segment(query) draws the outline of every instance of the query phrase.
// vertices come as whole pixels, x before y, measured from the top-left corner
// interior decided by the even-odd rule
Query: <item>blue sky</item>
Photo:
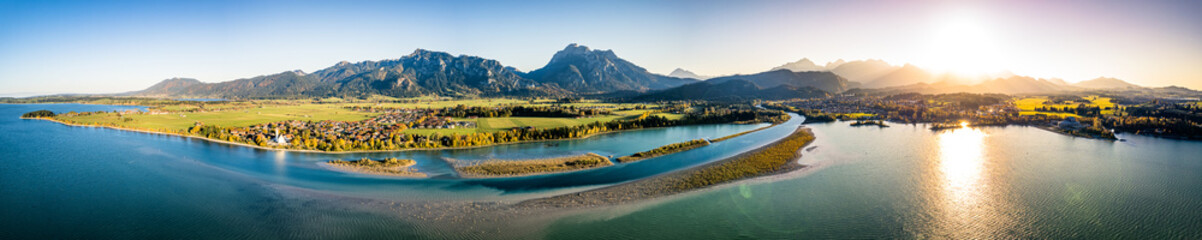
[[[486,57],[528,72],[545,64],[553,53],[571,42],[609,50],[654,72],[667,73],[678,66],[705,75],[753,73],[805,57],[821,63],[838,59],[883,59],[896,64],[908,62],[931,68],[958,68],[947,63],[988,63],[987,69],[1008,69],[1018,74],[1078,81],[1100,76],[1116,77],[1149,86],[1179,85],[1202,89],[1202,13],[1202,2],[1165,0],[1161,1],[574,1],[394,1],[384,2],[362,1],[0,1],[0,95],[121,92],[141,89],[169,77],[191,77],[210,83],[298,69],[310,72],[344,60],[353,62],[397,58],[420,48]],[[967,29],[981,33],[970,37],[940,35],[950,22],[966,22],[950,29]],[[949,47],[943,43],[988,38],[988,42]],[[963,49],[990,49],[965,56]]]

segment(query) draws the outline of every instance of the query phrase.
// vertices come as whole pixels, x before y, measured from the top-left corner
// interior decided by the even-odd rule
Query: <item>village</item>
[[[367,120],[357,121],[312,121],[292,120],[255,125],[243,128],[230,128],[229,133],[231,137],[262,145],[275,145],[279,146],[296,145],[306,145],[316,148],[318,143],[335,142],[339,140],[344,140],[352,142],[369,142],[373,140],[390,139],[407,136],[401,132],[407,129],[439,129],[476,128],[476,121],[457,121],[450,117],[437,116],[433,111],[410,109],[392,109]],[[197,123],[198,127],[203,125],[202,121]]]

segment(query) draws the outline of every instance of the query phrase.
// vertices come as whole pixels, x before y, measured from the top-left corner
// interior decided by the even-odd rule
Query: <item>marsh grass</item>
[[[774,124],[772,125],[766,126],[748,131],[738,133],[710,140],[711,143],[714,143],[723,141],[727,140],[744,135],[755,132],[775,126],[777,126]]]
[[[734,157],[728,160],[701,167],[690,173],[681,177],[674,182],[671,187],[677,190],[685,190],[699,188],[731,181],[763,175],[786,169],[790,164],[800,156],[800,149],[814,140],[814,135],[807,131],[799,129],[786,138],[775,143]]]
[[[626,163],[638,161],[656,157],[685,151],[705,146],[710,144],[710,142],[703,139],[696,139],[690,141],[670,144],[654,149],[633,154],[629,156],[618,157],[615,160],[620,163]]]
[[[411,167],[415,165],[417,161],[410,159],[405,159],[389,158],[382,160],[373,160],[366,158],[354,161],[334,160],[326,163],[327,165],[338,169],[355,172],[371,174],[412,177],[425,177],[426,175],[417,171]]]
[[[487,160],[470,165],[455,168],[463,177],[494,177],[517,176],[562,172],[608,166],[613,165],[606,157],[593,153],[589,153],[580,155],[553,158],[524,160]]]
[[[675,194],[750,178],[783,173],[805,167],[795,161],[801,156],[801,149],[816,138],[808,129],[800,128],[792,134],[765,146],[725,159],[692,168],[617,185],[593,190],[524,201],[517,205],[527,207],[565,207],[596,206],[637,201]]]

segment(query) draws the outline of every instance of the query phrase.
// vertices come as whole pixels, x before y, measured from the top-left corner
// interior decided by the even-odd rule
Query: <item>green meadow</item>
[[[324,120],[347,121],[357,121],[370,118],[378,114],[350,110],[336,105],[328,104],[301,104],[297,105],[265,105],[233,110],[226,110],[207,112],[192,112],[161,114],[127,114],[109,113],[74,116],[59,116],[60,119],[69,120],[79,123],[92,124],[112,125],[144,129],[157,129],[184,130],[198,122],[208,125],[243,127],[259,124],[289,120],[306,120],[319,121]]]

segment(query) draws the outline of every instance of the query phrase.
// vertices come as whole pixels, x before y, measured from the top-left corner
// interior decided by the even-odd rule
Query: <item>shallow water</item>
[[[990,238],[1173,239],[1202,239],[1202,156],[1202,143],[1125,135],[1126,142],[1073,138],[1029,127],[994,127],[933,132],[921,125],[895,125],[891,128],[849,127],[846,123],[810,124],[817,134],[816,149],[802,158],[802,162],[816,167],[778,181],[754,181],[674,199],[636,210],[616,208],[599,210],[564,219],[548,228],[548,238],[565,239],[660,238],[752,239],[811,238],[937,238],[970,239]]]
[[[719,137],[756,128],[763,125],[718,125],[677,127],[605,134],[586,139],[507,145],[470,149],[354,154],[293,153],[245,148],[192,139],[97,128],[71,127],[46,121],[16,119],[21,113],[46,108],[57,112],[126,109],[131,107],[69,104],[0,105],[0,153],[5,164],[0,171],[0,239],[57,238],[452,238],[471,237],[405,218],[405,212],[368,206],[355,199],[409,202],[427,200],[479,201],[516,200],[619,183],[716,160],[759,146],[790,133],[800,118],[773,128],[679,154],[606,168],[553,175],[498,179],[458,179],[443,159],[521,158],[572,155],[587,152],[620,156],[690,139]],[[849,127],[844,123],[811,125],[819,139],[801,161],[814,167],[771,180],[755,180],[646,203],[586,210],[537,227],[526,237],[563,239],[631,237],[684,238],[1021,238],[1202,238],[1202,151],[1202,143],[1123,135],[1129,141],[1119,142],[1072,138],[1029,127],[967,129],[933,132],[922,126],[899,125],[889,128]],[[432,173],[433,179],[403,179],[328,171],[316,163],[337,158],[352,159],[362,157],[395,157],[416,159],[420,170]]]
[[[625,155],[688,139],[714,138],[757,128],[765,125],[714,125],[665,128],[604,134],[585,139],[505,145],[468,149],[345,154],[299,153],[253,149],[187,138],[90,127],[73,127],[47,121],[18,119],[19,114],[45,108],[57,112],[135,109],[139,107],[70,104],[47,104],[43,105],[0,105],[0,141],[0,152],[6,165],[0,169],[0,222],[0,239],[22,238],[99,237],[137,238],[152,237],[240,237],[257,238],[302,233],[312,236],[342,237],[355,236],[401,236],[420,233],[393,225],[408,225],[399,220],[396,213],[353,210],[341,204],[294,194],[293,188],[330,195],[401,201],[430,200],[492,200],[529,198],[558,189],[602,186],[669,171],[718,159],[727,154],[758,146],[754,139],[724,142],[704,151],[616,167],[542,176],[494,179],[460,179],[455,176],[444,159],[536,158],[593,152],[605,155]],[[405,179],[330,171],[317,163],[339,158],[356,159],[362,157],[395,157],[416,159],[420,170],[431,173],[433,179]],[[362,222],[357,231],[323,225],[340,222]],[[749,137],[770,138],[769,131]],[[57,231],[65,225],[78,231]]]

